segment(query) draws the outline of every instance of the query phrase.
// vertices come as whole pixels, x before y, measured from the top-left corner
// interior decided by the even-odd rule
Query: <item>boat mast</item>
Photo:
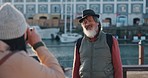
[[[65,14],[64,27],[64,33],[67,33],[67,0],[65,0]]]
[[[71,0],[70,5],[71,10],[70,11],[70,32],[72,32],[72,17],[73,19],[72,10],[73,12],[72,4],[72,0]]]

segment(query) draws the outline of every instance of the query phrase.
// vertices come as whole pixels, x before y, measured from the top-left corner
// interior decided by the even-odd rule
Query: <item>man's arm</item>
[[[112,58],[114,70],[114,78],[123,78],[122,65],[122,63],[120,55],[120,51],[118,43],[118,42],[113,36],[113,40],[112,53]]]
[[[73,65],[72,78],[80,78],[79,73],[80,61],[80,56],[77,48],[75,46],[74,55]]]

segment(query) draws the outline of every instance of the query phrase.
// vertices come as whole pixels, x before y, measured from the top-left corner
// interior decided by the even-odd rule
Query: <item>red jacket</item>
[[[113,37],[112,53],[112,58],[114,70],[114,78],[123,78],[122,68],[122,64],[120,54],[120,50],[118,45],[118,41]],[[80,78],[79,74],[80,60],[80,56],[77,48],[75,46],[74,55],[73,69],[72,74],[72,78]]]

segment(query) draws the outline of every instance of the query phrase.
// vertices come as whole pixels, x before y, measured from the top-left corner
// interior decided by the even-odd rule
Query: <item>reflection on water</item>
[[[46,43],[44,44],[47,44],[48,49],[56,56],[59,61],[60,64],[65,67],[72,67],[73,61],[74,47],[75,43],[61,43],[54,40],[42,40]],[[138,64],[138,45],[133,45],[133,44],[131,45],[123,44],[119,46],[120,48],[120,52],[122,60],[122,64],[124,65],[131,64],[129,65],[134,64]],[[144,45],[145,59],[145,64],[148,64],[148,57],[147,59],[148,55],[148,45]]]

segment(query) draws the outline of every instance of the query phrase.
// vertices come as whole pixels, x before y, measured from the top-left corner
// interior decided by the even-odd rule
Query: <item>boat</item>
[[[35,29],[42,39],[55,39],[57,35],[57,33],[61,30],[58,28],[50,28],[42,29],[38,26],[30,26],[34,28],[35,28]]]
[[[65,5],[65,13],[64,26],[64,33],[60,35],[59,34],[60,42],[65,43],[75,42],[80,38],[83,36],[77,33],[72,33],[72,10],[71,8],[70,17],[70,32],[67,32],[67,5]],[[72,4],[71,7],[72,9]],[[67,1],[66,0],[66,2],[67,2]]]
[[[65,33],[67,34],[62,34],[60,37],[60,41],[64,43],[75,42],[80,38],[82,37],[80,34],[76,33]]]

